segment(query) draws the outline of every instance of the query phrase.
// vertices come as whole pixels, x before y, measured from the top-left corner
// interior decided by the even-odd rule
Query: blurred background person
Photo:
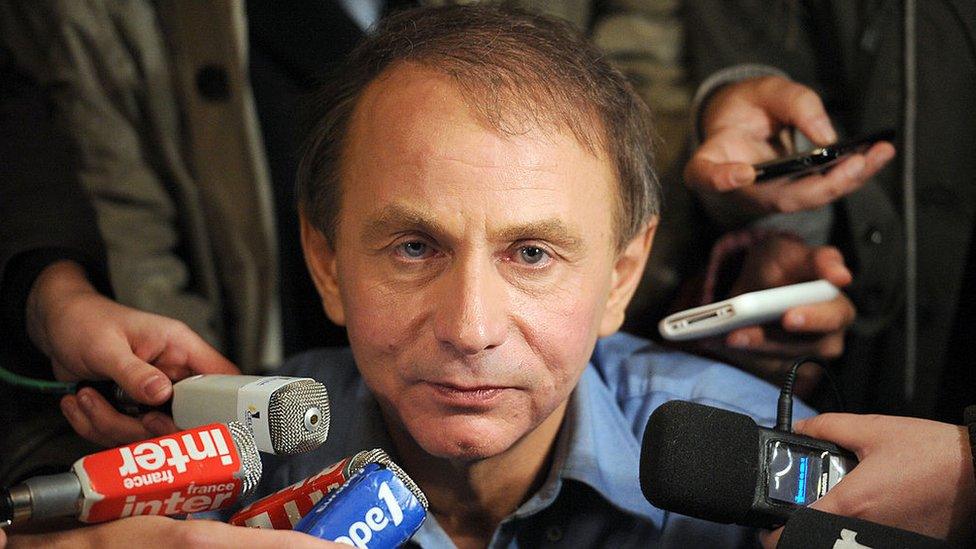
[[[693,116],[700,144],[685,170],[686,181],[714,234],[737,229],[762,227],[799,235],[806,246],[828,243],[837,247],[852,270],[853,281],[846,291],[858,310],[848,335],[843,357],[836,367],[841,389],[854,410],[915,415],[959,423],[963,407],[976,397],[976,369],[972,368],[976,323],[969,305],[976,296],[976,269],[972,236],[976,206],[976,127],[970,114],[976,106],[976,3],[947,1],[917,3],[909,1],[808,2],[792,1],[737,2],[690,0],[685,1],[689,67],[696,82],[702,82]],[[751,165],[786,153],[780,130],[794,128],[818,145],[890,128],[897,130],[894,144],[880,143],[822,175],[754,185]],[[775,352],[777,345],[802,343],[802,339],[768,329],[734,332],[723,342],[727,348]],[[789,333],[789,314],[781,326]]]

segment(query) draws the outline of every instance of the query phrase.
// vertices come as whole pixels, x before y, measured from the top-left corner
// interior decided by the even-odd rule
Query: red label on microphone
[[[86,456],[74,464],[74,469],[82,482],[84,497],[79,519],[85,522],[98,522],[138,515],[169,515],[201,512],[225,507],[235,502],[241,491],[242,481],[235,477],[243,467],[227,425],[217,423],[199,427]]]
[[[247,506],[232,517],[228,522],[233,525],[272,529],[292,529],[297,522],[309,512],[319,500],[346,482],[352,473],[348,467],[354,456],[344,459],[324,469],[320,473],[282,489]]]

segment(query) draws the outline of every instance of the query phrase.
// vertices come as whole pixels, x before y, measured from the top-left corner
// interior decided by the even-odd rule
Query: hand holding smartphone
[[[742,294],[726,300],[682,311],[668,316],[659,322],[659,331],[664,338],[671,341],[683,341],[715,336],[743,327],[761,324],[772,321],[780,317],[789,309],[797,306],[830,301],[839,295],[839,291],[832,283],[822,279],[814,281],[795,284]]]
[[[814,149],[807,152],[789,156],[754,165],[757,183],[785,177],[796,178],[824,171],[852,155],[865,152],[874,144],[881,141],[892,141],[895,135],[894,130],[888,129],[850,140]]]

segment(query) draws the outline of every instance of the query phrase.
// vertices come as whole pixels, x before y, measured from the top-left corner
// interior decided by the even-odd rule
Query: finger
[[[817,277],[822,278],[827,280],[836,286],[841,287],[847,286],[852,281],[853,277],[850,271],[847,267],[842,254],[837,248],[830,246],[814,248],[811,253],[811,260]]]
[[[717,162],[707,158],[704,154],[696,153],[686,166],[684,176],[686,183],[689,187],[703,191],[718,192],[725,192],[754,183],[755,179],[755,170],[750,164],[739,162]]]
[[[740,349],[749,349],[762,344],[765,340],[765,336],[763,328],[759,326],[749,326],[732,331],[725,337],[725,343],[730,347]]]
[[[172,389],[170,379],[158,369],[144,361],[134,354],[131,344],[124,337],[104,338],[99,346],[93,350],[90,356],[83,357],[87,367],[97,376],[111,379],[120,385],[125,392],[136,400],[148,404],[160,404],[170,397]]]
[[[825,358],[835,358],[843,352],[844,340],[842,332],[835,332],[823,337],[806,337],[801,333],[790,335],[779,334],[772,338],[769,332],[770,326],[739,329],[727,336],[726,343],[730,348],[741,350],[747,350],[758,355],[785,359],[803,355],[813,355]]]
[[[240,374],[239,369],[182,322],[154,316],[152,322],[146,323],[138,333],[134,348],[137,355],[164,372],[173,381],[195,374]]]
[[[874,145],[864,154],[855,154],[832,168],[825,174],[810,175],[793,181],[781,181],[770,184],[765,193],[765,208],[770,211],[793,212],[819,208],[858,190],[894,157],[895,149],[890,143],[881,142]]]
[[[149,412],[141,417],[140,420],[144,428],[154,436],[161,436],[175,432],[180,430],[174,423],[172,418],[160,412]]]
[[[78,391],[75,397],[78,410],[85,420],[81,425],[84,431],[76,430],[83,437],[94,442],[107,446],[117,446],[140,440],[152,438],[153,434],[143,426],[138,419],[119,414],[96,390],[85,388]]]
[[[189,534],[190,539],[207,540],[220,540],[218,546],[223,547],[259,547],[276,548],[280,547],[309,548],[338,548],[349,547],[323,540],[301,532],[291,531],[241,527],[210,520],[192,520],[184,522],[184,527],[196,532]]]
[[[185,352],[185,365],[194,373],[223,374],[239,374],[240,370],[233,364],[188,327],[181,323],[176,323],[170,334],[167,349],[179,349]]]
[[[865,154],[866,168],[865,167],[864,177],[868,178],[872,177],[894,158],[896,150],[892,144],[888,142],[882,141],[872,145]]]
[[[80,409],[77,397],[73,395],[67,395],[61,399],[60,406],[62,413],[72,428],[77,434],[86,439],[104,445],[100,442],[92,440],[93,429],[90,420]]]
[[[820,208],[837,200],[861,188],[869,180],[865,175],[866,162],[863,155],[853,155],[831,169],[825,174],[816,174],[789,181],[780,180],[778,188],[771,185],[764,195],[764,206],[768,211],[789,213]]]
[[[794,425],[794,432],[808,436],[833,442],[854,452],[860,456],[860,451],[865,441],[876,439],[884,426],[883,416],[840,413],[825,413],[814,417],[796,421]]]
[[[845,295],[841,295],[827,302],[794,307],[785,312],[782,318],[782,326],[785,331],[796,333],[800,332],[809,333],[829,333],[843,330],[853,322],[857,311],[850,300]]]
[[[766,77],[757,82],[757,104],[784,125],[796,127],[818,145],[825,145],[836,141],[837,137],[820,97],[810,88],[780,77]]]

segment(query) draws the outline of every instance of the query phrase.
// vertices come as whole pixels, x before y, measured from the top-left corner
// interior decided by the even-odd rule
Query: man
[[[429,517],[413,541],[422,546],[632,546],[694,544],[735,547],[752,535],[744,529],[667,515],[643,500],[638,483],[639,441],[650,412],[667,399],[686,398],[745,411],[769,425],[777,390],[737,370],[677,353],[666,353],[635,338],[614,335],[642,273],[656,224],[657,190],[651,163],[648,111],[620,74],[566,24],[518,12],[455,6],[410,12],[389,19],[357,49],[323,100],[326,110],[303,159],[299,189],[302,234],[307,263],[329,318],[348,328],[351,350],[303,354],[281,370],[284,374],[313,375],[329,386],[333,412],[331,442],[313,452],[268,466],[262,493],[309,475],[337,458],[365,448],[384,447],[424,490],[430,502]],[[115,531],[148,526],[146,519],[128,520]],[[166,521],[154,530],[183,528]]]
[[[430,516],[412,542],[421,546],[735,546],[745,541],[746,530],[667,514],[643,501],[637,484],[639,439],[650,411],[668,399],[681,398],[738,409],[769,425],[777,390],[737,370],[683,354],[666,352],[636,338],[614,335],[645,263],[656,222],[654,178],[650,168],[645,109],[618,73],[564,25],[515,12],[457,7],[404,13],[385,22],[356,52],[323,103],[328,107],[305,154],[299,190],[303,245],[310,270],[330,319],[348,327],[352,351],[323,351],[301,355],[285,366],[284,374],[314,375],[330,387],[333,415],[330,442],[311,453],[269,464],[262,494],[312,474],[336,458],[370,447],[385,447],[424,490],[430,502]],[[201,524],[140,517],[61,536],[65,539],[99,535],[108,544],[148,538],[178,543],[204,535]],[[215,524],[206,540],[219,545],[240,531]],[[273,533],[262,532],[256,543],[271,543]]]
[[[366,447],[384,446],[424,490],[431,504],[429,518],[413,541],[421,546],[536,546],[548,543],[619,546],[701,542],[714,547],[740,544],[743,530],[664,514],[643,501],[637,483],[639,439],[650,411],[667,399],[687,398],[744,410],[768,423],[776,390],[734,369],[652,347],[640,340],[614,335],[642,272],[656,223],[656,183],[651,168],[646,110],[622,77],[566,26],[523,14],[485,9],[451,8],[408,13],[388,20],[355,52],[323,102],[327,109],[308,146],[300,173],[299,198],[305,257],[329,318],[348,329],[352,353],[323,352],[303,355],[284,367],[286,372],[323,379],[333,397],[333,441],[314,452],[269,468],[266,490],[303,478],[337,458]]]

